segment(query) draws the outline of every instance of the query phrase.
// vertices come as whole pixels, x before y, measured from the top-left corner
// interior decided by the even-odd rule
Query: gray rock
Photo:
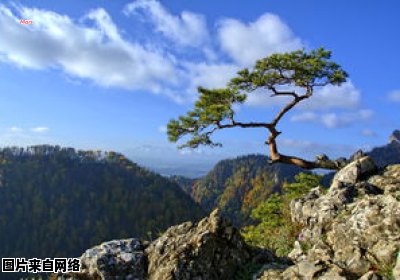
[[[211,280],[216,279],[232,279],[238,268],[243,265],[251,259],[251,251],[244,242],[239,233],[233,226],[220,216],[217,210],[210,214],[210,216],[202,220],[196,225],[188,223],[173,227],[169,229],[159,238],[152,243],[146,250],[149,260],[148,279],[152,280],[165,279],[207,279]]]
[[[102,244],[88,250],[80,257],[83,269],[83,273],[89,276],[99,275],[101,279],[107,280],[117,276],[122,277],[136,279],[144,279],[147,271],[147,264],[142,243],[137,239],[127,239],[123,240],[115,240],[103,243]]]
[[[146,279],[147,267],[147,261],[144,252],[144,248],[142,243],[140,240],[132,238],[133,239],[115,240],[105,242],[86,251],[80,258],[82,266],[82,269],[80,273],[67,274],[57,279],[66,280],[76,280],[85,279],[100,280],[123,279],[132,279],[139,280]]]
[[[384,192],[386,194],[393,194],[399,198],[400,198],[400,164],[397,164],[386,167],[382,174],[376,175],[369,178],[368,183],[378,188]]]
[[[333,252],[329,245],[327,245],[324,241],[320,240],[309,250],[309,251],[306,258],[307,259],[314,262],[321,262],[328,263],[332,260]]]
[[[380,280],[383,278],[381,277],[374,272],[372,271],[370,271],[368,272],[358,279],[361,280]]]
[[[323,267],[310,262],[306,260],[304,260],[297,264],[298,270],[298,274],[302,276],[303,278],[310,279],[314,278],[317,272],[321,271],[323,268]]]
[[[333,182],[332,186],[328,193],[324,195],[321,188],[312,189],[309,194],[302,198],[291,201],[291,213],[292,221],[300,224],[305,225],[302,232],[303,241],[310,241],[317,242],[327,226],[330,225],[334,217],[338,215],[339,211],[352,201],[357,194],[354,186],[347,186],[338,182]]]
[[[282,272],[289,267],[287,265],[276,263],[269,263],[265,265],[254,275],[253,279],[266,280],[281,280],[283,279]]]
[[[338,171],[335,175],[333,181],[336,182],[351,184],[355,184],[361,177],[369,173],[370,173],[376,169],[376,166],[373,160],[368,156],[365,156],[352,162],[343,168]]]
[[[305,256],[300,244],[299,241],[295,241],[293,250],[289,253],[288,257],[294,261],[297,262],[305,258]]]

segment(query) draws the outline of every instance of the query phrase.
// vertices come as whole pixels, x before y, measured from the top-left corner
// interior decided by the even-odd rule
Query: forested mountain
[[[205,214],[200,207],[172,181],[138,166],[120,154],[112,152],[103,153],[95,151],[77,151],[71,148],[61,148],[57,146],[34,146],[26,149],[20,148],[5,148],[0,150],[0,257],[63,257],[78,256],[86,249],[103,241],[119,238],[137,237],[152,239],[169,226],[188,220],[196,220]]]
[[[173,175],[169,177],[169,179],[177,183],[184,192],[191,196],[193,183],[194,184],[197,180],[198,179],[194,179],[179,175]]]
[[[268,157],[263,155],[250,155],[239,157],[235,159],[221,160],[205,177],[195,180],[185,180],[178,176],[172,177],[187,193],[207,211],[209,211],[218,206],[224,215],[231,219],[237,226],[247,222],[251,211],[254,208],[261,202],[265,201],[270,194],[282,191],[281,187],[284,182],[292,182],[295,175],[303,170],[295,166],[283,164],[276,164],[270,165],[268,162]]]

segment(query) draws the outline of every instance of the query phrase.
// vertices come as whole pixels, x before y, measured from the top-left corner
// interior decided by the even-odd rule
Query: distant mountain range
[[[64,257],[79,256],[86,248],[110,239],[134,237],[149,239],[156,238],[158,234],[170,226],[188,220],[197,220],[205,215],[204,211],[172,181],[138,166],[121,155],[113,152],[103,153],[92,151],[77,151],[71,148],[61,148],[57,146],[34,146],[26,149],[18,148],[0,148],[0,257]]]

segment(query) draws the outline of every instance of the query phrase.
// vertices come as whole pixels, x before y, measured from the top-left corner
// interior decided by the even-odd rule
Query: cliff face
[[[383,170],[377,169],[372,159],[366,156],[352,162],[336,174],[329,190],[320,187],[313,189],[304,197],[291,202],[291,213],[293,222],[302,224],[303,229],[294,245],[294,249],[289,255],[289,261],[284,262],[274,256],[269,251],[252,248],[245,244],[238,231],[218,215],[218,211],[212,212],[210,216],[195,224],[189,222],[170,228],[159,238],[148,244],[135,239],[113,241],[88,250],[81,258],[84,267],[83,274],[65,276],[64,279],[117,279],[112,277],[121,276],[118,279],[189,279],[205,280],[222,279],[237,279],[238,273],[247,263],[263,263],[263,268],[253,275],[254,279],[268,280],[317,279],[400,279],[400,230],[400,165],[390,165]]]

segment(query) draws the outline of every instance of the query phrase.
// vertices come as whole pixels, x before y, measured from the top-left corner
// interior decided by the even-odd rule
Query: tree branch
[[[218,121],[217,124],[216,124],[219,129],[230,128],[236,127],[247,128],[266,128],[268,129],[273,126],[269,123],[259,123],[253,122],[247,123],[232,121],[232,123],[228,124],[220,124]]]
[[[273,90],[273,94],[270,95],[272,96],[276,96],[280,95],[282,96],[286,95],[293,96],[295,98],[299,97],[298,96],[294,91],[288,92],[283,92],[277,91],[275,87],[271,86],[269,88],[272,92]]]
[[[309,98],[312,95],[308,95],[307,93],[299,97],[296,93],[296,95],[295,98],[282,109],[276,116],[271,123],[274,126],[276,126],[282,117],[290,110],[300,102],[305,99]]]

